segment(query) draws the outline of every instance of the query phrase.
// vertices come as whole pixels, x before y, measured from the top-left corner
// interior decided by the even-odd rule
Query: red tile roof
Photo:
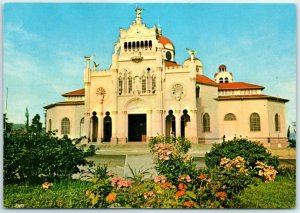
[[[56,106],[62,106],[77,105],[84,105],[84,101],[64,101],[62,102],[58,102],[53,104],[49,104],[49,105],[42,107],[45,109],[49,109]]]
[[[182,65],[176,63],[176,62],[169,61],[165,61],[165,66],[167,67],[180,66]]]
[[[219,84],[209,78],[204,75],[196,75],[196,81],[197,83],[209,85],[214,86],[218,86]]]
[[[262,86],[251,84],[243,82],[232,82],[230,83],[220,83],[219,86],[219,90],[234,90],[251,89],[264,89],[264,87]]]
[[[162,43],[165,48],[166,43],[167,44],[171,44],[173,47],[174,49],[174,46],[172,42],[167,38],[162,36],[160,36],[159,39],[160,43]]]
[[[289,100],[287,99],[276,97],[266,95],[262,94],[256,94],[254,95],[236,95],[224,96],[220,96],[217,98],[216,99],[220,101],[225,100],[236,100],[253,99],[265,99],[272,100],[280,102],[288,102]]]
[[[62,96],[66,97],[67,96],[84,96],[85,94],[85,89],[84,88],[82,89],[77,90],[62,94]]]

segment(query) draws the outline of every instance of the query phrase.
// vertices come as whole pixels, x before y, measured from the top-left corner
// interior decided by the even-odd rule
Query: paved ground
[[[107,165],[108,169],[112,171],[120,176],[131,176],[129,166],[136,171],[149,169],[150,175],[155,176],[156,172],[154,168],[153,160],[147,144],[143,143],[139,144],[135,143],[136,144],[115,145],[105,144],[97,145],[98,148],[97,155],[89,159],[94,161],[96,165]],[[190,151],[197,164],[197,167],[205,167],[204,158],[206,152],[210,151],[212,145],[206,144],[192,144],[192,147]],[[296,155],[296,150],[290,148],[280,149],[272,149],[271,152],[276,155],[279,155],[280,159],[292,159],[291,165],[295,163]],[[286,162],[284,163],[289,163],[288,161]]]

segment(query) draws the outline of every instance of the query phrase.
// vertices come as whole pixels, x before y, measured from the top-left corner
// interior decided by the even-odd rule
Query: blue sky
[[[101,69],[109,68],[113,51],[113,44],[118,40],[119,28],[128,28],[135,18],[135,4],[69,4],[24,3],[20,4],[4,4],[4,36],[3,40],[4,56],[4,74],[3,97],[4,111],[6,111],[6,88],[8,88],[8,100],[7,111],[10,122],[19,123],[25,123],[25,110],[28,106],[31,120],[38,112],[43,118],[43,106],[63,100],[61,94],[78,89],[83,88],[83,71],[85,64],[83,56],[88,55],[95,55]],[[204,68],[204,74],[212,79],[220,64],[226,64],[228,70],[233,73],[234,81],[241,81],[265,86],[264,94],[290,99],[287,105],[287,124],[296,120],[296,7],[292,4],[166,4],[148,4],[144,3],[137,6],[144,8],[143,21],[148,27],[152,27],[156,24],[160,24],[164,36],[169,38],[176,47],[176,63],[182,63],[188,56],[186,48],[198,50],[197,57],[202,61]]]

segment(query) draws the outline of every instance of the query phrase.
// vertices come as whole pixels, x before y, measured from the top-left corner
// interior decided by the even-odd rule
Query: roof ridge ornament
[[[191,50],[188,48],[186,48],[187,51],[190,56],[191,60],[194,60],[195,59],[195,55],[199,52],[196,50]]]
[[[136,16],[135,23],[140,24],[142,23],[142,19],[141,15],[144,10],[144,9],[136,7],[135,12],[136,12]]]

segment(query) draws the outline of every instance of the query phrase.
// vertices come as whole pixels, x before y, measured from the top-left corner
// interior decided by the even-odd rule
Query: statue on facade
[[[93,70],[96,70],[99,65],[100,64],[98,64],[94,61],[93,60],[94,65],[93,66]]]
[[[136,14],[136,18],[141,18],[141,13],[142,13],[144,9],[140,8],[137,7],[135,10]]]
[[[195,50],[191,50],[188,48],[186,48],[187,51],[190,56],[191,60],[194,60],[195,58],[195,54],[196,54],[199,52]]]
[[[120,43],[119,42],[115,42],[114,47],[114,53],[117,54],[118,54],[118,52],[120,48]]]
[[[141,24],[141,19],[142,19],[141,15],[144,9],[138,8],[138,7],[135,9],[136,15],[135,23],[140,24]]]

